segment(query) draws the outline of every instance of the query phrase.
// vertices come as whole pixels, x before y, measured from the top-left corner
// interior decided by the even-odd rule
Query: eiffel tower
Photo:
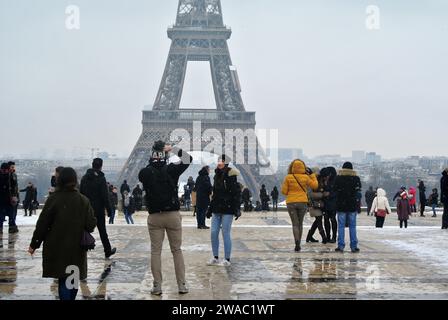
[[[220,0],[179,0],[176,23],[168,29],[168,36],[172,42],[159,90],[152,111],[143,111],[143,131],[129,158],[125,164],[119,178],[119,183],[126,179],[131,185],[137,184],[139,171],[147,165],[153,143],[158,140],[177,142],[170,139],[171,133],[177,129],[184,129],[193,137],[194,123],[200,121],[202,133],[210,129],[220,133],[223,138],[227,129],[237,130],[241,139],[241,131],[255,131],[255,112],[247,112],[242,101],[240,84],[237,72],[232,63],[227,42],[231,36],[231,30],[224,25]],[[179,109],[188,61],[204,61],[210,63],[216,105],[216,109]],[[245,184],[249,187],[254,197],[258,199],[258,191],[262,183],[271,188],[278,183],[277,179],[270,168],[270,164],[254,132],[254,140],[247,136],[243,137],[244,145],[239,147],[244,149],[244,161],[232,162],[240,171]],[[207,141],[202,136],[187,150],[192,151],[204,151]],[[249,163],[248,158],[249,150],[257,149],[257,157],[255,163]],[[238,148],[233,146],[230,151],[234,155]],[[228,151],[228,146],[224,145],[223,149]]]

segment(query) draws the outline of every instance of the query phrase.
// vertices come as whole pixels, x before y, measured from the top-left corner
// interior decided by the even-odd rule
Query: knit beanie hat
[[[344,163],[342,168],[345,169],[349,169],[353,170],[353,164],[350,162],[346,162]]]

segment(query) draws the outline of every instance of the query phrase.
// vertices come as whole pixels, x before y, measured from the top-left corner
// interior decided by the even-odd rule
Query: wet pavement
[[[136,225],[127,226],[121,213],[115,225],[107,226],[112,245],[117,247],[117,253],[111,260],[105,260],[98,232],[94,234],[97,240],[97,248],[89,254],[89,271],[87,281],[81,284],[78,299],[138,300],[155,299],[203,300],[218,299],[448,299],[448,252],[446,246],[448,231],[440,229],[441,217],[431,218],[429,213],[425,218],[413,217],[409,223],[409,228],[400,230],[395,215],[388,216],[384,229],[374,229],[374,218],[362,214],[358,222],[358,233],[360,253],[354,254],[347,250],[344,254],[334,252],[335,244],[302,243],[302,252],[295,254],[289,215],[285,212],[278,212],[278,219],[274,221],[270,212],[265,220],[260,213],[244,214],[242,218],[233,225],[233,257],[231,267],[211,267],[206,264],[211,257],[210,230],[197,230],[192,213],[183,213],[183,247],[188,285],[191,293],[182,296],[178,294],[171,253],[166,239],[163,255],[164,294],[160,297],[151,296],[150,246],[145,213],[135,214]],[[0,245],[0,300],[13,299],[51,300],[57,298],[57,284],[51,279],[41,279],[41,250],[32,258],[27,252],[35,219],[20,217],[19,222],[20,234],[9,235],[5,226]],[[308,215],[305,220],[304,236],[308,231],[312,220]],[[317,232],[315,238],[321,240]]]

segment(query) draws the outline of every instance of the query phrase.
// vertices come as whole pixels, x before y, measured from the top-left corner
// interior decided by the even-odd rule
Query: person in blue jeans
[[[343,252],[345,247],[345,229],[346,223],[348,223],[350,238],[350,248],[353,253],[357,253],[360,251],[358,247],[358,241],[356,231],[356,221],[359,210],[359,194],[362,188],[360,179],[353,167],[352,163],[346,162],[338,174],[335,181],[334,189],[336,193],[337,205],[338,229],[338,247],[334,250],[337,252]]]
[[[233,219],[237,220],[241,215],[241,187],[237,180],[239,174],[238,170],[229,167],[230,160],[227,156],[223,155],[218,159],[218,164],[215,170],[212,199],[207,214],[207,218],[212,218],[211,227],[211,238],[213,257],[207,265],[215,266],[219,265],[230,266],[232,247],[231,231]],[[219,262],[219,234],[221,229],[222,231],[224,246],[225,260]]]
[[[127,224],[134,224],[133,217],[132,219],[132,215],[134,212],[134,200],[132,196],[126,191],[124,193],[124,197],[123,204],[124,202],[123,211],[125,218]]]

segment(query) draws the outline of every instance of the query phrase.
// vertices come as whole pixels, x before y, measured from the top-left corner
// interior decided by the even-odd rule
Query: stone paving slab
[[[408,229],[399,229],[395,215],[387,218],[385,229],[374,229],[374,218],[360,215],[358,221],[359,254],[334,252],[335,244],[302,244],[302,252],[295,254],[290,222],[287,212],[279,212],[276,221],[269,212],[265,220],[263,215],[254,213],[246,214],[233,225],[233,257],[231,267],[210,267],[206,265],[211,256],[210,230],[197,230],[192,213],[183,213],[183,248],[190,294],[178,295],[171,253],[166,240],[163,251],[164,294],[160,297],[151,296],[150,246],[145,213],[135,214],[136,225],[126,226],[121,214],[115,224],[107,227],[112,244],[117,247],[118,252],[113,259],[105,261],[99,236],[95,233],[98,243],[97,249],[89,253],[89,269],[87,281],[81,285],[79,299],[139,300],[176,299],[180,300],[287,299],[448,299],[448,253],[445,245],[448,232],[440,229],[440,218],[412,217]],[[0,245],[0,300],[53,300],[57,298],[57,284],[51,279],[41,279],[41,250],[32,259],[26,251],[34,229],[33,224],[22,223],[19,235],[2,234]],[[308,232],[312,220],[308,215],[305,220],[304,235]]]

